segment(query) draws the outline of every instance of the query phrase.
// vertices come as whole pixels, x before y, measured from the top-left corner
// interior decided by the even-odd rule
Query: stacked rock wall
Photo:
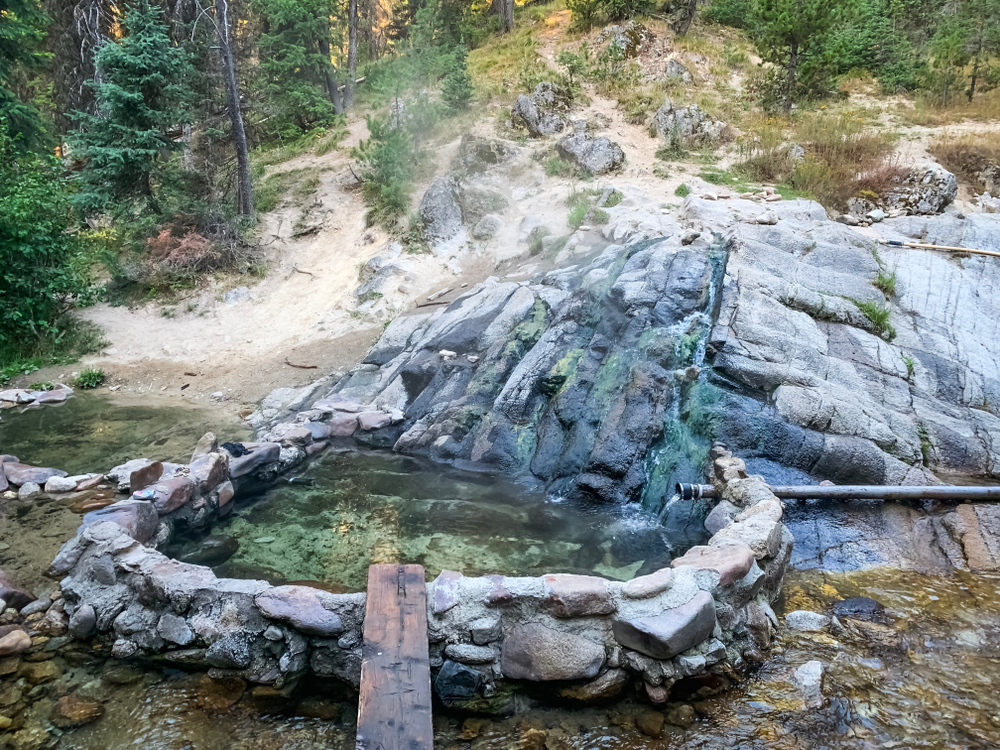
[[[675,680],[708,672],[724,673],[762,655],[778,625],[769,604],[777,594],[793,541],[781,521],[781,505],[760,479],[747,477],[743,463],[719,447],[713,449],[713,477],[726,499],[711,516],[719,528],[706,546],[693,548],[666,568],[624,583],[591,576],[554,574],[533,578],[494,576],[471,578],[446,570],[428,586],[428,631],[437,693],[449,705],[503,710],[515,683],[556,683],[561,697],[588,700],[613,698],[634,682],[643,684],[651,700],[662,703]],[[208,568],[172,560],[153,548],[183,525],[206,525],[232,500],[232,482],[274,474],[300,453],[272,444],[253,445],[254,453],[231,459],[208,439],[187,467],[140,460],[113,470],[108,476],[132,497],[86,516],[78,535],[64,545],[48,572],[60,581],[70,634],[78,638],[110,638],[113,654],[120,658],[158,655],[180,665],[207,668],[213,677],[236,677],[281,688],[309,672],[357,686],[360,679],[365,594],[335,594],[302,585],[273,586],[264,581],[219,579]]]

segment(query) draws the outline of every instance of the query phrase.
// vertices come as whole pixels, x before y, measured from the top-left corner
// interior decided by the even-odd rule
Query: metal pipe
[[[863,486],[810,485],[806,486],[770,486],[771,491],[779,498],[786,499],[864,499],[887,500],[1000,500],[1000,486],[885,486],[871,485]],[[676,494],[682,499],[714,498],[718,496],[714,486],[678,483],[675,487]]]

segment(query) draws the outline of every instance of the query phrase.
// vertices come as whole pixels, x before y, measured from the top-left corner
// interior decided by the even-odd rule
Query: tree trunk
[[[319,39],[319,44],[320,50],[326,60],[325,77],[325,81],[328,94],[330,100],[333,104],[337,114],[343,114],[344,108],[343,98],[340,92],[330,54],[330,42],[328,37]]]
[[[793,94],[797,78],[798,56],[798,44],[796,40],[791,43],[789,58],[787,66],[783,107],[786,114],[790,113]]]
[[[980,66],[980,59],[983,49],[983,42],[981,36],[980,38],[978,47],[973,57],[973,67],[970,82],[970,87],[968,93],[968,100],[971,104],[975,93]]]
[[[500,33],[510,33],[513,29],[513,0],[492,0],[490,6],[489,13],[498,16],[500,24]]]
[[[230,33],[228,0],[216,0],[216,6],[222,66],[233,137],[237,158],[237,186],[238,212],[242,215],[252,215],[254,211],[253,206],[249,153],[243,118],[240,103],[240,96],[232,48]]]
[[[355,95],[355,86],[357,67],[357,51],[359,14],[358,13],[358,0],[349,0],[349,38],[347,64],[348,72],[348,78],[344,93],[343,105],[345,110],[353,107]]]
[[[685,36],[689,30],[695,16],[697,8],[697,0],[688,0],[683,16],[674,27],[675,33],[680,36]]]

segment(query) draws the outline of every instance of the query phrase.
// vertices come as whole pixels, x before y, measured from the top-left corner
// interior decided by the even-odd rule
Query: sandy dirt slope
[[[369,135],[364,118],[357,114],[348,121],[348,133],[337,149],[319,157],[310,152],[271,168],[271,173],[303,169],[320,180],[316,192],[304,201],[287,198],[261,221],[260,238],[269,266],[264,279],[222,278],[207,281],[204,287],[173,302],[152,302],[134,309],[98,305],[81,313],[103,329],[109,344],[103,352],[71,367],[56,367],[30,376],[28,380],[58,380],[88,366],[104,368],[113,388],[185,399],[225,398],[236,412],[248,408],[275,387],[302,385],[324,374],[353,367],[379,335],[388,320],[422,305],[433,292],[451,288],[446,301],[491,275],[523,280],[542,268],[517,236],[524,216],[542,217],[556,234],[569,234],[567,198],[574,190],[616,185],[638,192],[652,209],[675,215],[681,200],[674,193],[679,184],[718,191],[697,179],[702,163],[659,163],[655,156],[659,142],[650,137],[646,126],[628,124],[616,102],[587,91],[589,102],[572,116],[604,125],[599,132],[622,145],[627,162],[622,174],[588,183],[546,176],[542,165],[551,153],[553,140],[522,142],[517,163],[490,187],[503,193],[510,203],[500,234],[486,242],[466,240],[439,254],[398,255],[408,271],[405,283],[374,305],[365,306],[355,293],[361,267],[374,256],[385,252],[391,239],[383,230],[365,227],[365,209],[352,170],[351,149]],[[896,127],[887,111],[886,125],[900,133],[899,150],[902,163],[927,161],[930,142],[941,136],[983,132],[996,126],[969,122],[944,128]],[[460,131],[430,145],[435,171],[416,184],[413,209],[432,180],[448,170],[459,145]],[[568,14],[555,14],[544,30],[539,53],[551,66],[566,29]],[[467,132],[490,137],[512,137],[505,127],[507,109],[496,109],[473,122],[470,115]],[[708,60],[663,43],[649,65],[663,66],[668,56],[677,56],[700,76],[708,76]],[[731,144],[716,152],[717,163],[724,167],[733,161],[735,150]],[[962,188],[958,207],[971,208],[968,188]],[[857,102],[866,107],[879,103],[861,96]],[[588,242],[600,244],[596,230]]]

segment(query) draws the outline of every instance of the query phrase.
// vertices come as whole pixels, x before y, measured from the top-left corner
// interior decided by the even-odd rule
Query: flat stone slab
[[[52,468],[35,467],[26,464],[11,462],[3,462],[3,469],[9,484],[19,487],[27,483],[33,483],[42,486],[52,477],[66,477],[67,473],[58,469]]]
[[[156,483],[146,488],[133,493],[133,499],[151,501],[158,514],[166,514],[178,509],[191,500],[195,489],[195,483],[189,477],[173,477]]]
[[[321,590],[299,585],[287,585],[270,588],[258,595],[255,600],[257,606],[266,617],[288,623],[300,631],[313,635],[328,636],[338,635],[343,632],[343,625],[339,615],[323,605],[337,602],[334,596]]]
[[[668,659],[700,643],[711,636],[716,623],[715,602],[709,592],[699,591],[687,604],[665,610],[658,615],[627,620],[616,620],[613,624],[613,632],[616,639],[621,645],[656,659]]]
[[[733,544],[722,546],[694,546],[682,556],[671,561],[671,566],[675,568],[686,566],[694,567],[700,570],[711,570],[717,572],[720,577],[719,586],[728,586],[743,579],[749,571],[755,560],[754,551],[748,546],[741,544]]]
[[[674,574],[672,568],[663,568],[650,574],[634,578],[626,582],[623,588],[623,595],[628,598],[637,599],[650,598],[659,594],[668,589],[672,582]]]
[[[145,501],[135,501],[129,500],[120,502],[85,514],[79,532],[91,525],[109,521],[115,523],[123,529],[134,539],[142,544],[150,539],[155,531],[159,522],[159,517],[152,503]]]
[[[555,616],[561,618],[610,614],[616,610],[616,606],[610,595],[605,579],[593,576],[566,574],[555,574],[543,576],[548,596],[544,606]]]
[[[280,455],[281,447],[279,443],[244,443],[244,446],[253,452],[243,456],[231,458],[229,470],[230,477],[237,478],[248,474],[261,466],[278,460]]]
[[[605,660],[605,650],[601,645],[582,637],[554,630],[535,623],[517,625],[504,642],[501,659],[502,672],[507,678],[534,681],[545,681],[591,679],[597,676]]]

